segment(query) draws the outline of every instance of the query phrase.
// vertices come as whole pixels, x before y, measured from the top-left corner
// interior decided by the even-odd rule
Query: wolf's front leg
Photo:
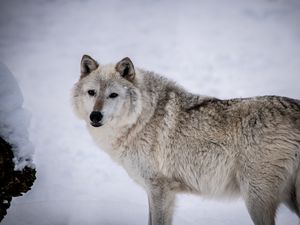
[[[171,189],[169,183],[165,181],[162,179],[156,179],[150,181],[147,186],[147,190],[149,206],[149,220],[148,224],[151,225],[170,225],[172,224],[172,220],[173,208],[175,200],[175,194]]]

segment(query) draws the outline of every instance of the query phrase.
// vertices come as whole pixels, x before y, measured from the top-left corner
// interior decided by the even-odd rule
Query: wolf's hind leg
[[[300,219],[300,169],[297,170],[295,185],[295,195],[292,197],[294,197],[293,199],[293,203],[296,205],[297,209],[297,214],[299,217]]]
[[[280,200],[279,201],[280,180],[275,181],[274,179],[266,179],[260,172],[256,173],[256,177],[251,176],[248,180],[245,176],[241,185],[241,193],[244,199],[249,213],[251,218],[255,225],[275,225],[275,219],[276,211],[278,207]]]
[[[292,211],[298,215],[299,218],[300,216],[298,203],[297,205],[296,191],[295,188],[294,190],[292,190],[287,200],[284,201],[284,204]]]
[[[272,198],[271,196],[266,196],[266,194],[262,192],[257,192],[257,190],[249,190],[249,193],[246,200],[246,205],[249,213],[255,225],[275,225],[275,218],[276,212],[278,205],[277,200]]]

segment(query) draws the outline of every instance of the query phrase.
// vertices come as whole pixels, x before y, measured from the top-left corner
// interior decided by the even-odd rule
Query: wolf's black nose
[[[90,115],[90,120],[95,123],[97,123],[101,121],[103,117],[102,113],[98,111],[93,111]]]

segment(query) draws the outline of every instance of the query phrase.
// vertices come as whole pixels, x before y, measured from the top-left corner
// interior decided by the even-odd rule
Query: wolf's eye
[[[88,94],[91,96],[95,96],[96,93],[95,90],[88,90]]]
[[[115,98],[119,95],[116,93],[111,93],[109,96],[109,98]]]

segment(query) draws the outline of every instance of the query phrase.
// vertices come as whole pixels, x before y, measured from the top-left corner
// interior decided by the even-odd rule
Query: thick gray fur
[[[300,101],[290,98],[274,96],[266,96],[250,98],[223,100],[191,94],[173,82],[161,76],[134,67],[130,59],[126,57],[126,66],[131,66],[126,70],[118,71],[123,67],[112,65],[100,65],[95,61],[95,68],[90,74],[82,76],[80,80],[74,86],[72,99],[76,114],[87,123],[87,128],[97,144],[117,162],[123,166],[128,173],[136,182],[144,187],[148,195],[149,203],[149,225],[171,225],[176,193],[185,192],[194,193],[213,198],[219,198],[240,196],[244,199],[250,215],[255,225],[274,225],[276,210],[280,203],[284,203],[299,216],[300,211],[300,177],[299,168],[300,146]],[[92,111],[100,111],[103,115],[100,127],[93,127],[90,122],[89,116]],[[86,95],[88,89],[96,89],[97,95],[93,97]],[[108,97],[111,92],[119,93],[118,97],[112,100]],[[130,76],[123,75],[124,71],[131,71]],[[115,65],[123,65],[121,61]]]

